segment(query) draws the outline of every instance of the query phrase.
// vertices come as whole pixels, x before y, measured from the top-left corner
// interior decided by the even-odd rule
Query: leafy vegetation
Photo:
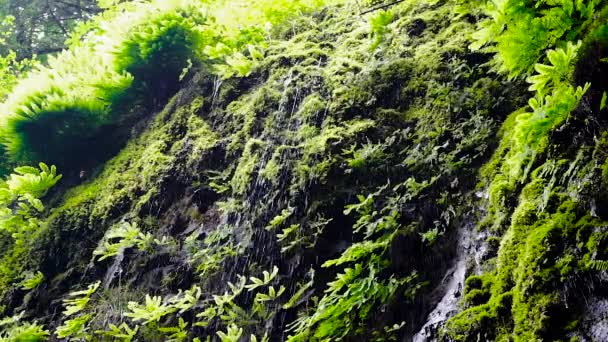
[[[43,59],[46,55],[58,52],[66,47],[65,42],[73,28],[101,11],[96,0],[83,0],[77,1],[69,0],[48,2],[43,0],[25,1],[18,0],[14,1],[1,1],[0,6],[0,18],[10,18],[12,25],[11,30],[1,32],[7,36],[5,40],[0,42],[0,55],[6,56],[12,50],[17,56],[18,60],[31,59],[36,55]]]
[[[44,327],[36,323],[25,322],[21,322],[22,318],[21,314],[16,316],[10,317],[0,320],[0,340],[5,341],[45,341],[50,334],[49,331],[44,329]]]
[[[394,20],[394,14],[390,11],[380,11],[374,15],[370,20],[371,30],[374,36],[374,40],[371,47],[372,50],[378,47],[382,42],[383,37],[387,30],[387,26]]]
[[[12,52],[0,58],[1,97],[0,134],[6,178],[0,184],[0,310],[9,317],[0,322],[1,340],[69,340],[266,341],[397,341],[416,333],[443,286],[454,258],[467,267],[461,311],[448,321],[438,338],[445,340],[559,340],[583,334],[577,321],[586,305],[568,293],[587,280],[601,288],[608,263],[606,191],[608,134],[605,130],[606,87],[596,81],[604,75],[608,43],[602,1],[375,1],[270,0],[256,1],[109,1],[99,1],[92,20],[70,22],[69,49],[35,63]],[[68,181],[49,193],[60,179],[55,168],[18,166],[40,160],[59,164]],[[462,259],[474,249],[480,255],[473,263]]]
[[[573,1],[569,0],[549,1],[544,0],[526,1],[505,1],[491,0],[485,4],[487,14],[493,19],[482,22],[481,28],[475,35],[477,42],[471,46],[475,49],[490,43],[493,47],[489,50],[496,51],[496,59],[499,69],[514,77],[530,72],[532,68],[543,56],[546,49],[562,45],[579,39],[594,23],[595,17],[601,1],[597,0],[587,0]]]
[[[34,241],[33,237],[39,232],[42,224],[39,218],[45,209],[40,199],[61,179],[54,166],[49,168],[46,164],[40,163],[39,168],[31,167],[19,167],[5,180],[0,183],[0,231],[5,241],[2,246],[0,264],[1,275],[0,280],[0,289],[6,292],[11,284],[16,284],[18,277],[26,276],[21,285],[27,289],[32,289],[41,283],[44,277],[39,274],[27,276],[28,259],[27,256],[32,249]]]
[[[516,111],[504,124],[501,145],[482,172],[486,180],[480,185],[488,187],[488,212],[482,226],[501,241],[491,267],[480,276],[473,275],[467,279],[465,298],[468,308],[450,320],[446,327],[444,340],[490,339],[495,340],[553,340],[572,333],[575,325],[564,326],[562,321],[575,317],[558,313],[576,301],[560,298],[560,284],[593,272],[602,260],[592,260],[598,251],[593,241],[597,236],[588,232],[603,226],[603,220],[593,213],[589,214],[582,206],[595,191],[589,189],[599,182],[597,163],[603,163],[604,156],[589,151],[603,148],[604,142],[562,141],[557,135],[576,126],[581,119],[588,122],[589,117],[581,118],[581,113],[590,116],[596,115],[595,110],[585,110],[584,101],[593,101],[589,89],[599,86],[574,77],[575,71],[585,62],[588,36],[593,36],[598,17],[602,18],[600,1],[516,2],[494,2],[489,12],[493,20],[483,23],[484,28],[476,36],[495,43],[500,68],[514,76],[525,76],[535,96],[528,101],[529,108]],[[547,64],[538,62],[546,51]],[[577,146],[572,153],[572,142]],[[585,261],[575,262],[579,258]]]
[[[263,10],[257,19],[249,16],[242,22],[251,25],[237,29],[233,27],[225,28],[218,23],[218,18],[204,14],[197,1],[157,1],[147,4],[116,8],[117,14],[111,16],[105,15],[92,32],[70,49],[50,58],[47,65],[39,67],[18,83],[2,107],[5,113],[0,118],[0,140],[5,147],[6,157],[15,163],[22,163],[43,160],[64,164],[76,161],[91,153],[91,149],[82,147],[99,137],[104,127],[125,122],[124,116],[128,111],[124,104],[133,102],[156,103],[163,100],[175,90],[183,70],[195,59],[224,76],[231,76],[234,70],[243,76],[251,72],[251,62],[242,54],[248,50],[254,59],[260,57],[256,47],[265,41],[262,28],[256,25],[266,17]],[[282,6],[273,5],[264,11],[273,11],[272,19],[281,21],[296,5]],[[223,15],[221,6],[213,9]]]

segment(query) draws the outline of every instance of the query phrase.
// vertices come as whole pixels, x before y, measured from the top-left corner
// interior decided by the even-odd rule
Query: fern
[[[236,75],[243,77],[250,75],[252,71],[254,66],[254,62],[241,53],[233,53],[225,58],[225,64],[221,64],[216,67],[217,71],[223,79],[227,79]]]
[[[38,274],[31,274],[31,278],[26,272],[26,257],[34,247],[32,243],[41,226],[39,217],[44,210],[44,206],[41,199],[61,178],[56,172],[56,167],[49,167],[41,162],[40,169],[32,167],[20,167],[4,181],[0,181],[0,230],[6,233],[8,248],[3,253],[0,263],[0,280],[1,288],[16,281],[26,275],[26,280],[20,284],[27,288],[38,286],[41,280]]]
[[[608,271],[608,261],[604,260],[593,260],[589,262],[588,267],[597,271]]]
[[[271,273],[267,271],[263,271],[263,279],[261,279],[254,277],[250,277],[251,283],[247,285],[245,285],[245,287],[248,291],[252,291],[260,287],[264,286],[269,285],[272,280],[277,276],[278,272],[278,267],[274,266],[273,269],[272,273]]]
[[[512,77],[516,77],[531,71],[532,67],[542,58],[545,50],[559,45],[560,41],[569,41],[580,38],[579,34],[592,24],[599,0],[565,0],[551,1],[543,0],[527,1],[505,0],[492,0],[487,2],[485,11],[492,18],[480,24],[480,29],[474,36],[476,41],[470,46],[475,50],[487,45],[496,45],[489,50],[498,50],[495,59],[500,70],[507,73]]]
[[[44,280],[45,278],[43,274],[39,271],[35,273],[26,273],[25,279],[22,281],[21,286],[22,284],[22,289],[26,290],[30,290],[34,289],[40,285]]]
[[[250,338],[250,342],[268,342],[270,341],[270,337],[265,334],[259,341],[258,339],[255,335],[251,335]]]
[[[374,144],[368,141],[368,143],[364,144],[361,148],[357,149],[355,145],[352,146],[350,150],[346,150],[342,153],[345,155],[351,155],[353,156],[346,160],[350,168],[356,169],[361,168],[372,165],[377,162],[381,161],[385,157],[384,150],[384,146],[381,144]]]
[[[195,285],[191,289],[184,292],[180,290],[178,294],[169,301],[170,306],[171,305],[181,314],[189,310],[195,306],[199,300],[202,294],[201,288]]]
[[[276,300],[285,292],[286,288],[282,285],[277,291],[273,286],[269,286],[268,288],[268,292],[267,294],[263,293],[257,293],[255,298],[255,302],[261,303],[263,302]]]
[[[97,261],[102,261],[108,258],[113,257],[123,252],[124,250],[135,247],[141,251],[150,251],[155,245],[158,246],[166,245],[169,243],[166,237],[160,240],[154,238],[153,234],[141,232],[136,223],[123,222],[118,225],[113,226],[106,234],[100,245],[93,251],[94,259],[97,255]],[[111,241],[116,240],[115,243]]]
[[[271,231],[283,225],[292,214],[293,214],[294,208],[289,208],[287,209],[283,209],[280,214],[273,218],[265,228],[266,230]]]
[[[526,80],[532,85],[529,88],[530,91],[536,91],[539,97],[544,97],[551,89],[564,83],[568,83],[572,82],[571,77],[578,50],[583,42],[579,41],[576,45],[568,42],[566,49],[548,50],[547,55],[551,65],[537,64],[534,66],[538,74],[530,77]]]
[[[61,339],[71,337],[80,338],[84,338],[88,336],[86,333],[86,326],[93,316],[85,314],[66,321],[62,326],[58,327],[56,331],[57,337]]]
[[[503,172],[511,184],[521,177],[526,177],[537,154],[542,152],[542,147],[545,146],[548,133],[567,118],[576,107],[582,97],[589,88],[591,84],[575,87],[572,83],[572,75],[580,43],[576,44],[568,43],[565,49],[549,50],[547,54],[551,65],[536,64],[538,74],[527,78],[531,85],[529,90],[536,91],[536,96],[530,99],[529,103],[532,113],[526,112],[519,114],[516,119],[512,134],[503,141],[509,148],[503,168]],[[495,187],[499,187],[498,183],[494,183],[490,189],[491,201],[497,201],[496,196],[501,196]]]
[[[36,322],[32,323],[26,322],[22,324],[16,324],[8,327],[0,328],[0,341],[5,342],[26,341],[30,342],[46,341],[50,333],[47,329],[46,331],[43,326],[39,325]]]
[[[222,342],[239,342],[240,339],[243,333],[243,329],[236,326],[236,325],[233,324],[229,326],[228,327],[226,332],[219,331],[217,334]]]
[[[393,300],[398,292],[405,290],[414,293],[417,289],[415,272],[405,277],[398,277],[389,271],[389,251],[395,239],[402,233],[398,212],[390,205],[378,210],[374,199],[389,188],[387,184],[367,196],[357,195],[359,203],[346,205],[344,215],[356,213],[360,216],[353,228],[357,235],[365,232],[363,241],[354,243],[335,259],[326,261],[321,267],[344,266],[343,272],[337,274],[334,280],[328,283],[323,295],[309,312],[296,320],[288,326],[288,331],[292,333],[287,340],[292,342],[310,340],[339,340],[353,338],[364,331],[367,327],[366,322],[374,316],[374,308]],[[433,180],[419,183],[411,178],[391,189],[395,192],[405,187],[405,196],[394,198],[396,202],[415,196],[432,184]]]
[[[43,197],[62,177],[61,175],[57,175],[57,171],[55,166],[48,167],[45,163],[39,163],[40,170],[33,167],[20,167],[16,168],[6,181],[6,188],[10,193],[12,199],[18,196],[32,196],[35,198]],[[38,211],[42,211],[40,204],[35,206]]]
[[[383,236],[379,239],[374,241],[367,240],[362,242],[353,244],[337,259],[330,260],[325,262],[321,267],[327,267],[340,265],[347,263],[354,262],[374,254],[375,253],[381,253],[387,250],[397,233],[397,232]]]
[[[299,285],[298,289],[287,302],[283,305],[283,309],[288,309],[292,308],[297,305],[298,305],[304,296],[305,293],[310,290],[314,283],[314,269],[311,269],[308,274],[309,278],[310,276],[310,281],[304,284]]]
[[[283,229],[281,233],[277,234],[277,241],[281,242],[291,237],[295,234],[300,230],[300,226],[299,224],[295,224],[290,226]]]
[[[94,293],[96,292],[102,282],[99,281],[89,285],[86,290],[71,292],[69,295],[71,298],[63,300],[65,308],[63,312],[64,316],[70,316],[80,312],[85,309]]]
[[[209,325],[214,319],[223,315],[227,318],[226,313],[232,309],[234,310],[243,311],[234,302],[235,298],[241,294],[245,287],[247,280],[244,276],[239,275],[237,284],[227,283],[230,291],[226,291],[223,295],[213,295],[213,301],[216,306],[211,306],[195,316],[201,320],[194,325],[205,327]]]
[[[122,95],[131,85],[133,78],[129,75],[112,70],[102,55],[89,48],[80,48],[64,52],[57,57],[49,58],[48,67],[40,67],[17,85],[4,104],[5,114],[0,117],[0,136],[6,152],[13,161],[24,162],[39,160],[51,160],[62,163],[72,153],[78,153],[81,144],[104,125],[112,121],[110,105],[118,101]]]
[[[378,11],[374,16],[370,18],[370,29],[374,37],[374,39],[370,48],[371,50],[375,50],[382,42],[385,34],[386,34],[388,25],[393,22],[394,18],[394,13],[391,11]]]
[[[189,332],[187,329],[188,325],[184,320],[184,319],[180,317],[178,322],[178,326],[174,327],[164,327],[158,328],[159,331],[166,334],[169,338],[166,342],[176,342],[187,341]]]
[[[108,48],[116,58],[115,69],[120,70],[126,70],[138,80],[153,86],[162,81],[176,83],[183,69],[188,66],[188,61],[194,59],[208,39],[214,39],[204,35],[205,31],[201,30],[207,20],[201,13],[194,8],[190,9],[186,6],[182,8],[173,6],[159,10],[158,5],[140,9],[143,13],[127,13],[118,17],[115,21],[125,24],[126,30],[114,27],[109,28],[108,34],[112,37],[113,45]],[[128,22],[135,21],[135,25]]]
[[[432,246],[438,238],[440,236],[444,234],[444,232],[439,230],[437,227],[435,227],[423,233],[420,233],[423,242],[427,243],[427,245]]]
[[[97,331],[94,333],[101,335],[113,338],[113,340],[124,342],[131,342],[135,337],[139,329],[139,325],[132,329],[126,323],[122,322],[119,326],[113,325],[115,324],[110,324],[110,331]]]
[[[171,305],[163,304],[162,302],[162,298],[158,296],[151,297],[150,295],[146,295],[144,304],[140,304],[132,301],[128,303],[129,312],[125,314],[126,317],[130,317],[134,322],[141,321],[145,324],[153,324],[158,323],[159,320],[165,316],[170,314],[176,311],[176,308]]]
[[[49,331],[44,329],[44,327],[34,322],[21,322],[24,312],[21,312],[20,314],[2,319],[0,321],[0,342],[27,341],[46,341],[48,336],[50,335]]]

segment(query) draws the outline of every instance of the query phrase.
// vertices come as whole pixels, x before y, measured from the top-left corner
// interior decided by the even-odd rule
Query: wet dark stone
[[[427,27],[427,25],[425,21],[419,18],[417,18],[410,23],[407,28],[407,33],[412,37],[417,37],[421,35],[425,30]]]

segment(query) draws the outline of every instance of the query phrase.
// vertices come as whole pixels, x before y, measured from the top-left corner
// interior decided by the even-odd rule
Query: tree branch
[[[360,13],[361,16],[379,10],[387,8],[402,2],[407,1],[405,0],[399,0],[391,3],[378,6],[368,10]]]
[[[83,11],[90,14],[96,14],[102,12],[100,9],[96,8],[92,8],[80,5],[81,3],[79,0],[78,4],[75,4],[60,0],[53,0],[56,1],[56,2],[75,9],[78,10],[82,17],[82,14]]]
[[[47,1],[47,8],[53,18],[55,22],[64,34],[64,35],[69,36],[69,32],[68,31],[63,25],[62,21],[58,19],[54,12],[53,8],[51,8],[51,7],[48,0]]]

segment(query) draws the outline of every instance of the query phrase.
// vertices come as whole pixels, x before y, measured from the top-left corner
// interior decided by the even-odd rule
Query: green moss
[[[282,93],[269,86],[258,88],[254,93],[248,94],[229,104],[226,109],[226,114],[233,120],[230,124],[231,128],[236,131],[227,150],[233,152],[243,149],[254,133],[255,127],[258,117],[263,117],[267,114],[267,110],[273,107],[274,103],[280,102]]]
[[[265,142],[257,139],[250,139],[245,146],[243,153],[238,163],[234,174],[230,182],[234,194],[243,195],[251,185],[253,173],[259,168],[260,159],[263,152],[263,148],[266,144]]]
[[[188,88],[152,121],[136,126],[141,132],[97,174],[71,191],[49,219],[48,237],[54,249],[73,254],[61,258],[64,275],[54,277],[56,284],[67,284],[87,267],[91,248],[115,220],[148,221],[149,231],[172,235],[176,242],[171,250],[160,248],[147,260],[134,253],[124,254],[132,267],[124,270],[125,287],[139,286],[160,295],[196,281],[203,286],[205,304],[221,295],[231,282],[236,285],[235,273],[257,270],[280,262],[282,267],[273,289],[285,286],[285,296],[301,291],[294,286],[303,275],[321,267],[321,261],[335,257],[336,267],[327,267],[304,287],[307,294],[283,312],[282,300],[258,302],[257,292],[234,297],[236,314],[245,317],[244,334],[280,333],[285,325],[265,325],[281,315],[298,318],[292,325],[294,336],[327,339],[373,340],[399,338],[401,312],[415,306],[431,279],[437,278],[437,267],[426,267],[432,258],[415,258],[412,263],[397,262],[420,250],[441,256],[446,237],[461,226],[460,219],[475,206],[469,192],[479,166],[491,151],[494,134],[502,117],[498,110],[511,111],[511,101],[495,103],[495,99],[509,93],[510,83],[490,73],[467,49],[475,26],[450,5],[406,2],[393,6],[394,19],[383,34],[381,49],[368,51],[373,42],[367,23],[352,15],[351,7],[333,7],[274,30],[285,36],[264,50],[265,57],[248,78],[219,81],[200,73],[189,82]],[[531,268],[542,262],[521,252],[530,231],[531,243],[554,241],[557,228],[534,232],[533,218],[546,219],[531,200],[517,212],[517,229],[509,230],[503,240],[496,270],[467,280],[465,294],[470,308],[451,323],[459,340],[478,334],[481,340],[507,336],[512,323],[511,310],[519,274],[509,262],[531,262]],[[518,185],[499,170],[506,186],[494,189],[496,202],[507,207]],[[197,331],[204,335],[224,330],[233,317],[231,312]],[[424,21],[427,28],[416,37],[407,33],[415,18]],[[501,208],[497,231],[508,230],[509,208]],[[543,194],[548,182],[539,179],[524,196]],[[147,277],[159,268],[178,271],[151,281]],[[419,237],[426,230],[434,233],[435,244],[424,244]],[[570,274],[573,262],[561,262],[556,274]],[[517,293],[522,317],[535,314],[527,309]],[[209,94],[205,99],[180,99],[188,94]],[[262,229],[268,224],[278,229],[272,233]],[[259,307],[248,309],[254,298]],[[342,243],[353,245],[343,253]],[[542,274],[543,282],[554,275]],[[562,198],[550,196],[554,203]]]
[[[306,122],[312,123],[318,117],[324,113],[327,109],[327,103],[317,92],[306,97],[302,102],[298,111],[296,115]]]
[[[275,183],[279,181],[279,179],[282,167],[281,163],[283,148],[277,148],[273,153],[272,157],[265,166],[260,172],[260,175],[267,180]]]
[[[52,210],[41,230],[33,237],[36,242],[36,252],[29,259],[33,268],[47,254],[37,248],[55,248],[61,252],[55,257],[71,264],[62,266],[72,273],[77,270],[83,270],[91,256],[89,252],[97,238],[101,238],[106,228],[120,217],[129,217],[130,221],[138,217],[145,218],[155,205],[161,205],[159,198],[168,174],[180,169],[187,170],[194,157],[190,152],[202,153],[215,145],[216,137],[209,127],[197,114],[202,102],[196,99],[190,103],[177,103],[181,101],[177,97],[163,112],[157,115],[144,132],[130,141],[118,155],[109,161],[97,175],[88,176],[90,179],[64,193],[60,204]],[[55,287],[67,279],[53,274],[49,274]],[[190,159],[178,158],[181,152],[190,155]]]
[[[21,163],[36,160],[46,160],[72,167],[80,160],[102,155],[113,142],[111,137],[106,139],[107,127],[114,124],[128,125],[126,104],[143,103],[148,104],[168,95],[153,88],[163,88],[167,91],[174,91],[180,74],[189,59],[194,59],[205,43],[200,28],[206,20],[196,11],[179,10],[178,5],[162,6],[159,2],[139,5],[136,11],[130,11],[107,17],[109,21],[104,29],[93,33],[78,46],[49,59],[48,66],[41,67],[20,82],[6,103],[6,114],[0,118],[0,133],[7,156],[14,162]],[[104,146],[94,146],[99,142]]]
[[[505,334],[509,326],[508,322],[512,298],[511,293],[507,292],[498,297],[493,297],[489,303],[473,307],[458,314],[447,322],[445,329],[442,333],[442,338],[448,338],[454,341],[467,341],[471,339],[502,341],[507,341]],[[499,319],[504,326],[496,324]]]
[[[532,178],[521,191],[518,205],[513,211],[509,226],[502,238],[495,270],[480,276],[471,277],[466,281],[465,301],[473,306],[449,322],[447,326],[447,335],[461,340],[487,333],[488,329],[506,329],[492,337],[501,340],[511,337],[518,341],[540,340],[563,329],[554,313],[556,307],[563,306],[562,298],[554,284],[565,281],[573,275],[585,271],[585,267],[578,266],[573,253],[580,253],[580,241],[587,239],[591,227],[602,225],[601,221],[588,215],[578,203],[563,193],[564,189],[556,186],[558,182],[556,177],[570,167],[569,162],[561,161],[548,161],[531,173]],[[493,306],[500,297],[508,293],[512,296],[512,302],[508,309],[512,317],[512,324],[505,324],[497,316],[492,314],[496,310]],[[481,324],[466,329],[461,325],[465,317]],[[586,254],[595,248],[595,243],[590,236]],[[485,304],[488,289],[490,296],[489,301]]]

